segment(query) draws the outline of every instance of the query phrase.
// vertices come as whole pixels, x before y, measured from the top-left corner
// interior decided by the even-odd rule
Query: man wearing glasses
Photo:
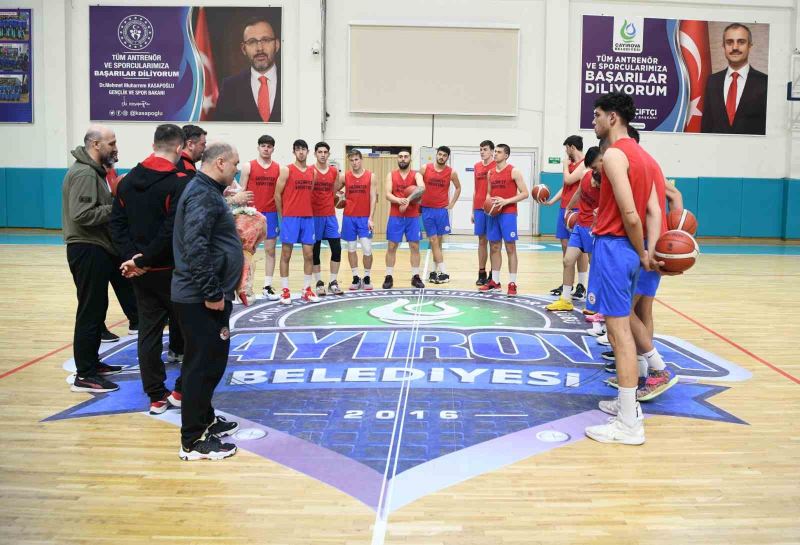
[[[280,41],[269,21],[264,18],[258,17],[250,20],[245,24],[241,46],[241,51],[247,58],[250,64],[249,68],[224,80],[218,100],[214,117],[215,121],[281,122],[281,105],[279,75],[275,61],[280,48]]]

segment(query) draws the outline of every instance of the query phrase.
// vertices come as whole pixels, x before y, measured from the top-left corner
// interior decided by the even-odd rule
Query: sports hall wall
[[[281,62],[282,70],[283,123],[269,125],[221,123],[205,123],[210,138],[228,140],[237,146],[244,161],[255,157],[257,137],[266,131],[278,140],[275,157],[280,162],[290,161],[290,142],[299,136],[312,143],[324,137],[332,146],[332,157],[342,163],[345,145],[412,145],[416,154],[421,146],[438,145],[474,147],[485,138],[507,143],[513,148],[537,149],[541,181],[556,189],[560,184],[560,165],[547,165],[547,157],[563,155],[562,140],[571,133],[582,134],[588,146],[596,142],[592,131],[579,131],[581,24],[583,14],[624,15],[769,23],[770,31],[768,111],[766,137],[643,132],[642,142],[659,161],[668,177],[677,179],[687,205],[700,217],[700,235],[800,238],[800,135],[791,131],[792,110],[786,98],[792,51],[800,45],[799,0],[728,0],[724,2],[681,0],[639,2],[543,0],[349,0],[327,1],[327,129],[322,135],[322,61],[310,51],[321,36],[320,0],[288,0],[271,4],[283,6]],[[348,23],[357,21],[444,24],[451,22],[479,24],[497,23],[519,25],[521,38],[518,116],[509,118],[414,115],[353,114],[348,111]],[[29,125],[0,124],[0,226],[60,228],[60,182],[72,159],[68,151],[80,143],[89,120],[89,5],[220,5],[219,0],[186,0],[182,2],[78,0],[0,0],[0,7],[33,8],[34,123]],[[130,168],[149,153],[154,123],[112,123],[118,139],[121,169]],[[432,51],[427,58],[387,58],[400,78],[421,63],[449,63]],[[555,207],[541,209],[541,232],[553,233]],[[491,66],[475,67],[476,77],[491,77]],[[263,6],[263,1],[237,0],[231,4]]]

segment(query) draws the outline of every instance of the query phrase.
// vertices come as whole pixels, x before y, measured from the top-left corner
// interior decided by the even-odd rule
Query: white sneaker
[[[290,290],[287,288],[282,288],[282,292],[280,298],[280,304],[289,305],[291,304],[291,299]]]
[[[616,397],[611,400],[601,400],[598,405],[600,410],[607,414],[614,416],[617,416],[619,409],[619,399],[620,398]]]
[[[596,337],[596,340],[598,344],[605,346],[610,346],[611,343],[608,339],[607,333],[600,336]]]
[[[272,287],[272,286],[267,285],[269,286],[264,286],[263,291],[263,295],[267,300],[271,301],[275,301],[279,299],[279,295],[276,293]]]
[[[585,429],[586,436],[596,441],[604,443],[616,443],[630,445],[639,445],[644,444],[645,440],[643,417],[640,406],[637,402],[636,406],[637,416],[634,426],[627,426],[617,417],[609,418],[608,423],[603,425],[590,426]]]
[[[588,334],[594,337],[599,337],[607,334],[606,329],[603,323],[599,322],[592,322],[592,328],[586,330]]]

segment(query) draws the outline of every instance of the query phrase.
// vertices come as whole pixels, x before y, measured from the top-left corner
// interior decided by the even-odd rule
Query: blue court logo
[[[422,496],[521,459],[584,439],[583,428],[607,420],[596,404],[616,394],[604,381],[610,375],[603,370],[602,347],[587,333],[582,313],[549,313],[545,309],[551,298],[530,296],[508,297],[469,291],[427,289],[360,292],[325,298],[318,304],[296,302],[289,306],[263,301],[249,308],[237,307],[231,321],[231,347],[228,368],[213,400],[217,411],[239,421],[242,429],[232,438],[241,447],[328,483],[382,513],[391,512]],[[646,414],[703,419],[742,424],[741,420],[709,402],[712,397],[728,388],[718,383],[742,381],[751,376],[746,370],[675,337],[657,336],[656,345],[672,370],[683,380],[644,408]],[[135,339],[127,339],[101,355],[106,363],[127,366],[114,380],[120,384],[120,391],[95,397],[52,417],[58,419],[147,410],[148,401],[142,390],[137,364]],[[172,410],[157,418],[180,425],[180,411]],[[177,376],[178,367],[168,366],[168,387]]]

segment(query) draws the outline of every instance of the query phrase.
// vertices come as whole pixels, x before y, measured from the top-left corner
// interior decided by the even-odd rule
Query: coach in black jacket
[[[119,184],[112,208],[111,227],[112,241],[123,259],[122,274],[131,278],[139,309],[138,359],[144,391],[150,397],[150,414],[161,414],[171,405],[180,407],[181,403],[181,379],[179,375],[172,392],[165,387],[166,374],[161,355],[163,348],[162,334],[168,318],[173,312],[170,295],[173,266],[172,237],[175,208],[189,178],[175,167],[184,144],[183,132],[177,125],[165,124],[156,128],[153,146],[154,153],[131,170]],[[176,360],[183,352],[183,338],[177,321],[170,320],[170,356]]]

